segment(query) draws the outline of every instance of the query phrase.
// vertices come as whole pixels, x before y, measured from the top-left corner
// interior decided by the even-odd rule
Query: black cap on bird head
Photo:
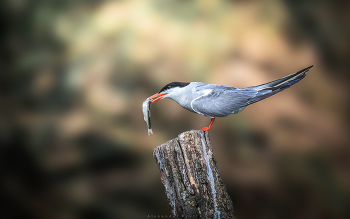
[[[151,103],[153,103],[159,100],[164,98],[168,93],[166,93],[167,91],[168,90],[175,87],[180,87],[178,88],[184,87],[190,84],[191,83],[177,82],[172,82],[168,84],[163,87],[159,92],[160,93],[157,93],[149,97],[148,99],[150,99],[157,98],[151,101]]]
[[[188,85],[189,85],[189,83],[179,82],[172,82],[168,84],[163,87],[159,92],[160,93],[169,89],[176,87],[184,87]]]

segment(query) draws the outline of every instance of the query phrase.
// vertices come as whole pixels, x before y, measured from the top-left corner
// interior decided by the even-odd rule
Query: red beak
[[[160,94],[158,93],[156,94],[155,94],[149,97],[148,99],[152,99],[158,97],[158,98],[151,101],[151,103],[153,103],[163,98],[164,98],[165,95],[169,93],[164,93]]]

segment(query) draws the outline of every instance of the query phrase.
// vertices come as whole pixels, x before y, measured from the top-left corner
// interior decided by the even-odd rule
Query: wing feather
[[[237,113],[244,109],[250,97],[256,94],[256,90],[252,89],[240,89],[236,88],[217,85],[211,85],[206,87],[206,89],[211,89],[212,91],[205,95],[205,94],[195,99],[191,102],[191,106],[193,110],[200,114],[211,118],[216,117],[224,117],[230,114]]]

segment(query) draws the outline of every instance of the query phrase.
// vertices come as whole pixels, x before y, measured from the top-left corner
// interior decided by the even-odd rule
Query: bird
[[[172,82],[166,85],[157,93],[147,98],[152,100],[151,103],[167,98],[174,100],[176,102],[182,107],[192,112],[211,118],[211,121],[208,127],[201,128],[203,131],[207,131],[211,129],[216,117],[225,117],[231,114],[236,114],[242,111],[249,105],[257,102],[269,97],[282,91],[303,79],[306,75],[305,73],[314,66],[313,65],[295,73],[274,81],[260,85],[241,88],[232,87],[220,85],[201,83],[203,82]]]

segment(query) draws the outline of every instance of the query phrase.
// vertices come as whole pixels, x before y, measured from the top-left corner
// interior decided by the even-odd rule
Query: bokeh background
[[[148,136],[141,109],[142,101],[170,82],[177,81],[184,82],[195,81],[239,87],[258,85],[280,78],[314,64],[305,79],[283,92],[248,107],[241,113],[217,119],[210,133],[211,141],[221,175],[231,196],[237,217],[241,219],[271,218],[326,219],[350,218],[350,139],[349,135],[350,35],[350,3],[345,0],[276,0],[222,1],[144,0],[122,1],[72,0],[3,0],[0,7],[2,20],[0,78],[0,118],[1,218],[75,219],[96,218],[145,218],[157,215],[169,216],[170,211],[152,152],[153,148],[187,130],[199,129],[209,124],[209,119],[185,110],[169,99],[152,104],[152,123],[154,135]]]

